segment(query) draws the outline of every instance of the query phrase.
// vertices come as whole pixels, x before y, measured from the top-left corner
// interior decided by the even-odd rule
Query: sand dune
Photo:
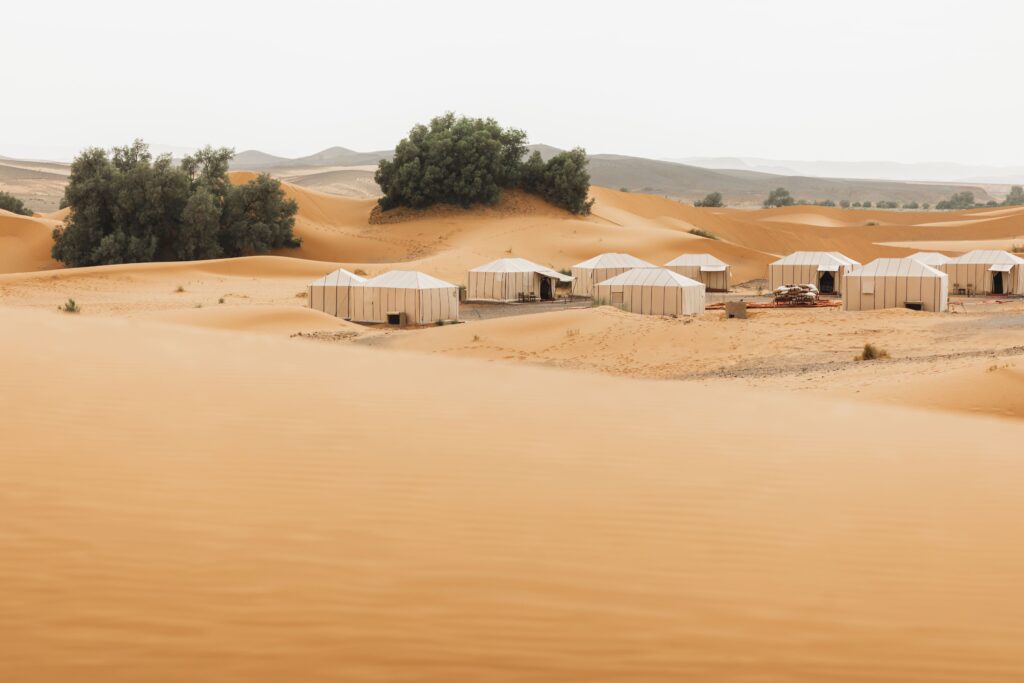
[[[52,245],[52,232],[59,222],[45,218],[20,216],[0,209],[0,273],[4,273],[47,270],[60,267],[60,264],[52,259],[50,252]]]
[[[953,416],[940,420],[905,409],[816,400],[813,419],[796,429],[775,415],[793,396],[507,367],[307,342],[97,318],[0,310],[5,336],[0,428],[5,436],[0,546],[0,630],[5,633],[0,679],[23,681],[504,680],[929,681],[1007,681],[1024,676],[1019,578],[1024,562],[1014,543],[1024,532],[1024,463],[1016,454],[1024,429],[1015,423]]]
[[[349,333],[353,338],[367,333],[366,328],[311,309],[294,306],[270,305],[266,306],[222,306],[160,311],[144,315],[141,319],[209,329],[239,332],[258,332],[284,336],[314,332]]]

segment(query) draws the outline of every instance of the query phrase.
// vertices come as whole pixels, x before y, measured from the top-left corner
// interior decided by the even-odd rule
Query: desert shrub
[[[577,214],[588,214],[593,202],[587,200],[590,182],[585,151],[579,148],[555,155],[546,162],[537,151],[524,162],[527,137],[522,130],[501,127],[494,119],[459,117],[450,112],[432,119],[428,125],[417,124],[397,145],[393,159],[380,161],[375,178],[383,193],[379,203],[383,210],[399,207],[424,208],[437,204],[451,204],[467,208],[476,204],[494,205],[503,189],[521,187],[555,205]]]
[[[959,210],[973,208],[975,204],[974,194],[969,191],[962,191],[964,192],[954,193],[949,199],[938,202],[935,206],[936,210]]]
[[[71,267],[151,261],[176,261],[256,254],[298,244],[292,233],[297,204],[285,196],[279,182],[264,173],[246,184],[233,186],[226,176],[233,150],[208,147],[174,165],[169,154],[153,158],[146,143],[136,140],[132,145],[114,148],[110,154],[99,148],[86,149],[74,160],[62,203],[72,210],[63,227],[54,230],[53,257]]]
[[[19,215],[32,216],[34,212],[30,209],[26,207],[22,201],[16,197],[4,191],[0,191],[0,209],[8,211]]]
[[[843,199],[845,200],[840,200],[839,205],[842,208],[847,209],[845,208],[850,208],[851,204],[852,203],[848,200]]]
[[[691,234],[701,237],[709,239],[718,240],[718,236],[710,232],[700,228],[693,228],[688,231]]]
[[[827,200],[815,201],[814,205],[818,206],[827,207],[836,207],[836,202],[830,199],[825,199]]]
[[[923,203],[921,208],[924,210],[930,210],[931,206],[929,203]]]
[[[1024,205],[1024,187],[1017,185],[1012,186],[1005,199],[1003,204],[1012,206],[1017,205]]]
[[[995,207],[999,205],[995,200],[990,200],[984,204],[987,207]]]
[[[899,207],[898,202],[885,200],[880,200],[882,201],[877,202],[876,207],[880,209],[898,209]]]
[[[903,204],[902,209],[915,210],[920,208],[918,202],[914,201]]]
[[[724,207],[723,197],[721,193],[716,191],[708,194],[702,199],[694,202],[694,207],[717,208]]]
[[[857,201],[856,201],[852,203],[852,207],[857,208],[861,208],[862,204],[861,202]]]
[[[81,312],[81,307],[76,303],[74,299],[70,298],[63,305],[58,307],[58,309],[66,313],[70,313],[75,314]]]
[[[225,299],[222,297],[218,299],[218,304],[223,304],[225,303]]]
[[[624,193],[628,193],[631,191],[627,188],[625,187],[621,187],[620,186],[619,191]]]
[[[863,349],[859,355],[854,357],[856,361],[867,361],[888,358],[889,354],[886,350],[881,349],[870,343],[866,343]]]
[[[764,200],[763,205],[766,208],[786,206],[790,206],[794,204],[794,200],[786,188],[779,187],[769,193],[768,198]]]
[[[872,207],[872,203],[869,201],[864,201],[861,205],[865,208],[870,208]]]
[[[872,220],[870,220],[865,223],[866,226],[878,226],[880,222]]]

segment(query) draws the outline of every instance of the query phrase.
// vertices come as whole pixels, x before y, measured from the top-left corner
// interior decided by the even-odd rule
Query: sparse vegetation
[[[839,204],[841,208],[845,209],[850,208],[851,204],[850,200],[843,199],[845,200],[840,200]]]
[[[232,185],[226,176],[232,149],[207,147],[175,164],[168,154],[154,158],[145,143],[138,139],[129,146],[115,147],[110,153],[100,148],[88,148],[74,159],[63,203],[72,210],[63,227],[54,230],[53,257],[71,267],[155,261],[180,261],[256,254],[283,247],[295,247],[300,243],[292,233],[297,204],[285,196],[279,182],[264,173],[246,184]]]
[[[931,206],[929,203],[923,203],[921,208],[926,211],[929,210],[930,210]]]
[[[870,208],[872,207],[872,203],[869,201],[865,201],[862,203],[862,207],[865,208]]]
[[[815,206],[830,207],[835,207],[836,203],[830,199],[825,199],[827,200],[815,201],[814,204]]]
[[[880,209],[899,209],[899,203],[894,201],[883,200],[876,203],[876,207]]]
[[[714,240],[719,240],[718,236],[710,232],[700,228],[693,228],[688,231],[691,234],[701,237]]]
[[[909,210],[916,210],[920,208],[918,202],[914,201],[903,204],[902,208]]]
[[[1024,187],[1017,185],[1012,186],[1003,203],[1008,206],[1024,205]]]
[[[218,304],[223,304],[225,303],[225,299],[222,297],[218,299]]]
[[[502,190],[519,187],[575,214],[589,214],[593,201],[588,199],[590,183],[586,154],[582,147],[560,153],[545,161],[536,150],[524,161],[527,137],[524,131],[500,126],[494,119],[459,117],[450,112],[431,120],[427,126],[418,124],[397,145],[393,160],[381,160],[374,178],[384,194],[378,202],[383,210],[399,207],[424,208],[437,204],[450,204],[467,208],[476,204],[492,205],[498,202]]]
[[[181,285],[180,285],[176,288],[175,293],[183,293],[186,291],[184,287]]]
[[[719,208],[724,207],[723,197],[721,193],[716,191],[708,194],[702,199],[694,202],[694,207],[715,208]]]
[[[962,191],[964,192],[954,193],[949,199],[938,202],[935,207],[938,210],[961,210],[975,207],[975,199],[973,193],[969,191]]]
[[[865,223],[866,226],[878,226],[880,223],[878,221],[870,220]]]
[[[768,198],[764,200],[763,205],[766,208],[789,206],[793,205],[795,202],[789,191],[784,188],[779,187],[769,193]]]
[[[295,297],[298,298],[307,298],[309,294],[308,290],[303,290],[301,291],[296,293]]]
[[[856,201],[852,203],[852,207],[855,208],[860,208],[862,207],[862,203],[860,201]]]
[[[479,335],[473,335],[472,341],[474,342],[478,342],[482,340],[481,339]]]
[[[628,193],[631,191],[627,188],[625,187],[621,187],[620,186],[619,191],[624,193]]]
[[[58,307],[58,309],[66,313],[78,314],[81,310],[81,307],[76,303],[74,299],[70,298],[63,305]]]
[[[866,343],[863,349],[859,355],[854,357],[856,361],[866,361],[889,358],[889,354],[886,350],[877,347],[871,343]]]
[[[0,191],[0,209],[8,211],[19,215],[28,216],[32,216],[34,212],[24,205],[22,201],[8,192]]]

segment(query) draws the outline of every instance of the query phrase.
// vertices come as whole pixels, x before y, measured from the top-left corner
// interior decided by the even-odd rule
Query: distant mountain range
[[[694,157],[692,158],[668,159],[668,161],[717,170],[746,170],[780,175],[824,177],[854,179],[890,180],[920,182],[986,183],[997,184],[1024,183],[1024,166],[991,166],[936,162],[906,163],[875,161],[856,162],[776,160],[750,157]]]
[[[335,146],[305,157],[293,158],[279,157],[255,150],[247,150],[236,154],[231,163],[231,168],[237,170],[255,170],[313,167],[357,166],[376,165],[380,159],[389,159],[394,155],[392,150],[372,152],[359,152],[342,147]]]

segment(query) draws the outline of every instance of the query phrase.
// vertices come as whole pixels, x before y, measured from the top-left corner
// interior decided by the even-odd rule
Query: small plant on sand
[[[855,356],[855,361],[866,361],[889,358],[889,354],[887,350],[881,349],[870,343],[866,343],[861,353],[857,356]]]
[[[866,226],[878,226],[880,222],[872,220],[870,220],[865,223]]]
[[[59,306],[58,309],[66,313],[78,313],[82,310],[77,304],[74,299],[69,298],[63,306]]]
[[[222,297],[218,299],[218,304],[223,304],[225,303],[225,299]]]
[[[186,291],[184,287],[181,285],[180,285],[176,288],[175,292],[178,293],[183,293]]]
[[[716,240],[720,239],[716,235],[708,231],[698,228],[689,229],[689,233],[697,236],[709,239]]]
[[[198,309],[203,307],[203,304],[201,303],[196,303],[193,307]]]
[[[622,192],[627,193],[631,191],[627,188],[625,187],[621,187],[619,188],[620,192]]]
[[[307,290],[303,290],[303,291],[296,293],[295,297],[298,298],[304,298],[308,297],[308,292]]]
[[[505,253],[508,254],[512,254],[513,252],[513,247],[510,246],[510,247],[505,250]]]
[[[478,342],[482,340],[481,339],[479,335],[473,335],[472,341],[474,342]]]
[[[442,319],[438,319],[435,324],[438,326],[443,326],[445,325],[445,321]]]

